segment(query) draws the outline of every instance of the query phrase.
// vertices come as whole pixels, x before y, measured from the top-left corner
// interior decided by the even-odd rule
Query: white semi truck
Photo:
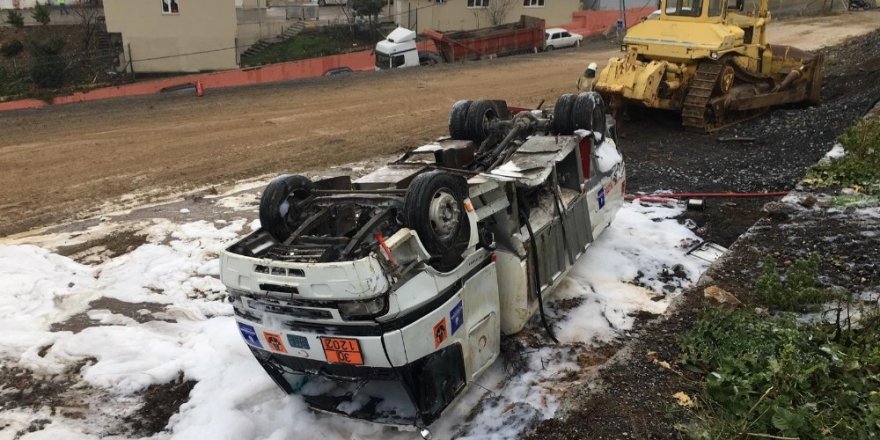
[[[261,365],[283,390],[300,395],[314,409],[389,424],[428,428],[499,355],[501,337],[521,331],[536,313],[543,315],[543,299],[552,292],[580,256],[613,220],[624,199],[625,167],[615,143],[613,125],[598,94],[561,95],[552,111],[509,108],[502,100],[459,101],[453,106],[449,123],[450,136],[412,150],[390,164],[358,179],[343,177],[315,180],[296,175],[280,175],[265,188],[260,205],[261,228],[221,252],[221,277],[229,292],[240,333]]]
[[[471,60],[528,52],[536,52],[545,46],[545,20],[522,15],[517,22],[468,31],[450,32],[441,32],[430,30],[423,31],[423,35],[432,40],[435,51],[418,49],[417,35],[414,31],[401,27],[397,28],[375,46],[376,68],[380,70]]]

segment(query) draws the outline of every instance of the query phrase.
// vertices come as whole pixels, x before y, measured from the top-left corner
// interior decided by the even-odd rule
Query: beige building
[[[442,31],[470,30],[497,24],[517,21],[522,14],[544,19],[548,27],[572,22],[572,13],[581,9],[581,0],[448,0],[444,1],[430,0],[395,0],[394,5],[395,22],[399,25],[420,32],[425,29],[431,29]]]
[[[132,59],[134,72],[194,72],[237,68],[236,49],[237,18],[236,13],[236,0],[103,0],[108,33],[121,33],[126,59]]]

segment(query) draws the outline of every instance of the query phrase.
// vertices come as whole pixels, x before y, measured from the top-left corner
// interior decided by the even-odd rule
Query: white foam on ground
[[[172,382],[182,373],[185,379],[198,381],[188,399],[157,439],[411,439],[417,434],[339,417],[313,414],[298,396],[286,396],[263,371],[241,339],[218,278],[217,253],[256,224],[241,220],[226,223],[153,221],[144,229],[149,243],[97,266],[87,266],[32,245],[0,246],[0,362],[27,368],[39,374],[55,374],[89,357],[97,361],[81,370],[84,382],[113,398],[89,409],[85,419],[66,418],[43,409],[20,408],[0,414],[0,426],[9,425],[0,435],[25,429],[30,420],[45,418],[52,422],[43,430],[22,435],[20,439],[88,439],[104,437],[125,409],[110,402],[131,399],[150,385]],[[664,283],[655,278],[665,267],[682,263],[688,279],[673,294],[697,278],[704,264],[687,260],[682,242],[694,238],[693,233],[669,218],[681,210],[658,207],[645,207],[626,203],[613,224],[587,252],[558,291],[557,299],[583,298],[579,306],[564,312],[551,302],[548,307],[557,334],[563,342],[585,346],[619,337],[634,324],[630,314],[636,311],[662,312],[668,300],[651,301],[663,292]],[[559,398],[572,384],[559,378],[579,367],[575,358],[559,347],[547,345],[525,354],[527,369],[509,377],[500,360],[478,379],[481,386],[472,387],[433,428],[436,438],[451,438],[456,432],[467,438],[514,438],[534,421],[553,416],[560,405]],[[139,322],[108,310],[90,310],[87,315],[103,324],[77,332],[49,332],[50,324],[86,310],[89,302],[102,296],[129,302],[156,302],[165,306],[164,314],[176,322]],[[645,288],[629,283],[640,270]],[[480,408],[469,424],[463,422],[475,407]]]

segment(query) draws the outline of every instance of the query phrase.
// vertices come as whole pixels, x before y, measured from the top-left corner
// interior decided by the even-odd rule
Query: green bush
[[[847,153],[844,157],[831,163],[814,166],[808,173],[808,179],[824,184],[830,184],[851,187],[855,186],[863,188],[865,193],[873,195],[880,195],[880,117],[874,117],[862,121],[857,125],[846,130],[839,140]]]
[[[49,24],[51,20],[50,15],[50,8],[48,3],[42,4],[37,1],[31,14],[35,21],[45,26]]]
[[[7,16],[5,21],[16,29],[20,29],[24,27],[24,20],[22,15],[19,11],[10,9],[5,12],[7,12]]]
[[[63,50],[66,42],[60,37],[53,37],[44,41],[33,41],[30,48],[32,59],[32,63],[30,75],[33,82],[43,88],[55,88],[60,87],[64,83],[66,71],[66,61],[62,55]]]
[[[23,51],[24,47],[23,43],[17,39],[12,39],[3,44],[0,48],[0,52],[2,52],[3,56],[7,58],[11,58],[16,56]]]
[[[26,94],[28,90],[28,81],[27,77],[11,67],[0,63],[0,96],[16,96]]]
[[[846,330],[833,325],[799,322],[791,313],[774,319],[757,315],[754,311],[711,308],[704,311],[692,330],[679,339],[681,362],[707,373],[692,423],[678,427],[692,438],[711,439],[753,438],[757,435],[767,438],[794,437],[802,439],[874,439],[880,431],[880,353],[875,338],[880,327],[880,314],[875,310],[863,312],[857,326]]]
[[[801,311],[810,309],[815,306],[838,298],[833,292],[818,286],[818,272],[820,259],[818,255],[814,253],[809,258],[795,260],[787,270],[785,274],[785,282],[782,281],[777,270],[774,258],[768,256],[762,264],[762,273],[756,282],[756,298],[760,303],[773,309],[791,311]]]

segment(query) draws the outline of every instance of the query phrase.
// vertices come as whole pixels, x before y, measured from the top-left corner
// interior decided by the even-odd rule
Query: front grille
[[[276,304],[269,304],[257,301],[249,301],[248,306],[254,309],[269,313],[278,314],[294,317],[317,320],[328,320],[334,318],[329,310],[302,308]]]

